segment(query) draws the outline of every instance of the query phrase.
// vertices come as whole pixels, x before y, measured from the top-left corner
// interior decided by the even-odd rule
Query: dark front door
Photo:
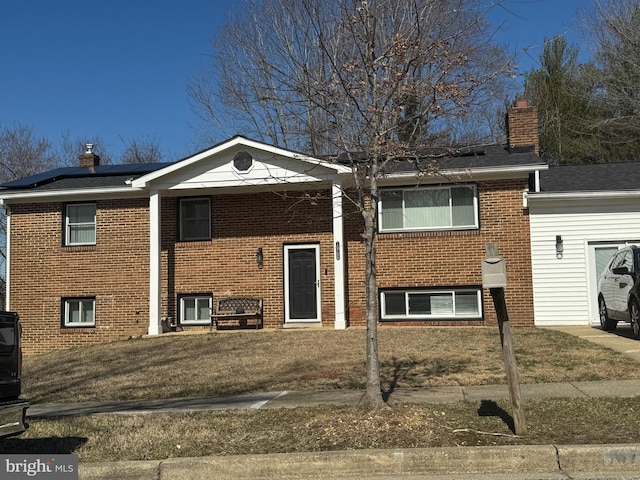
[[[319,282],[317,268],[317,262],[318,246],[290,246],[286,248],[287,269],[287,286],[288,292],[287,321],[319,321],[318,302],[318,296]]]

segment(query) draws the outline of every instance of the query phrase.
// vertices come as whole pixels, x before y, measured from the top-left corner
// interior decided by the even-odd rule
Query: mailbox
[[[506,265],[505,261],[502,257],[496,256],[498,257],[488,257],[483,259],[482,266],[482,283],[484,288],[505,288],[507,283],[506,274]]]

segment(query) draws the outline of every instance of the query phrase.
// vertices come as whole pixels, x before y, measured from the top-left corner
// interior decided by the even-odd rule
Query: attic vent
[[[253,158],[250,153],[245,151],[241,151],[236,154],[233,159],[233,165],[235,169],[241,172],[246,172],[252,167],[253,163]]]

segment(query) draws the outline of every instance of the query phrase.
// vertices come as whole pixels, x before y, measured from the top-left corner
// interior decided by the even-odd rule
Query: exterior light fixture
[[[563,257],[563,240],[561,235],[557,235],[556,238],[556,256],[559,260]]]
[[[262,268],[264,260],[263,249],[262,247],[259,247],[256,252],[256,261],[259,267]]]

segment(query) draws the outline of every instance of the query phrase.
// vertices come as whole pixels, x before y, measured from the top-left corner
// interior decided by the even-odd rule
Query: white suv
[[[640,298],[639,294],[640,278],[640,248],[636,246],[629,246],[620,250],[614,255],[601,275],[598,284],[598,297],[599,315],[601,327],[607,331],[614,331],[619,321],[631,322],[633,337],[640,340]]]

